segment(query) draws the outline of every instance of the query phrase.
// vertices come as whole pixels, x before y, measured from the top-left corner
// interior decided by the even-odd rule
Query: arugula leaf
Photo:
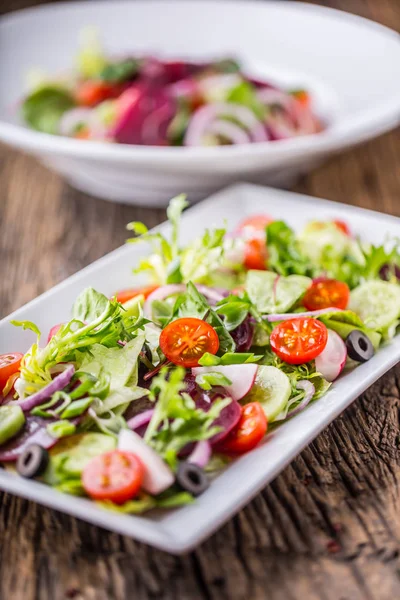
[[[197,289],[193,283],[189,281],[187,285],[187,290],[185,294],[180,295],[175,306],[176,311],[173,318],[180,318],[189,316],[198,318],[204,320],[214,328],[219,338],[220,344],[219,349],[219,353],[232,352],[235,350],[235,343],[224,323],[215,310],[210,307],[206,299]]]
[[[84,359],[83,352],[97,344],[109,347],[116,346],[119,340],[129,341],[135,336],[138,328],[143,327],[146,321],[138,317],[125,315],[125,311],[117,301],[110,301],[104,296],[90,292],[82,294],[82,298],[91,298],[90,302],[79,302],[76,309],[81,314],[85,313],[90,322],[86,323],[78,319],[74,319],[63,325],[44,348],[39,348],[38,344],[33,344],[25,355],[21,365],[21,375],[17,383],[17,390],[21,398],[31,394],[51,382],[51,367],[61,362],[77,362],[79,368],[79,364]]]
[[[226,376],[221,373],[217,372],[208,372],[197,375],[195,379],[197,384],[203,389],[207,391],[212,389],[212,387],[220,386],[225,387],[231,385],[232,381],[227,378]]]
[[[153,400],[157,400],[152,418],[147,428],[144,440],[154,448],[173,469],[176,467],[178,453],[183,447],[192,442],[208,439],[219,431],[219,427],[213,426],[213,422],[219,415],[222,409],[231,402],[230,397],[214,401],[208,413],[198,409],[190,396],[184,392],[186,386],[184,382],[185,372],[184,368],[177,368],[169,371],[163,368],[159,375],[153,378],[151,389],[151,396]]]
[[[139,61],[134,58],[130,57],[117,62],[106,64],[100,73],[100,79],[108,82],[115,83],[121,83],[133,79],[137,75],[139,71],[140,65]]]
[[[58,133],[58,125],[63,113],[75,106],[75,101],[71,94],[68,90],[56,85],[41,86],[24,99],[22,106],[22,115],[24,120],[31,128],[45,133],[54,134]]]
[[[268,259],[269,268],[278,273],[285,276],[292,274],[311,276],[314,274],[312,264],[303,252],[293,230],[284,221],[274,221],[266,227]]]
[[[220,315],[224,316],[224,325],[228,331],[232,331],[238,327],[248,316],[250,308],[249,303],[242,299],[232,295],[225,298],[218,303],[215,310]]]

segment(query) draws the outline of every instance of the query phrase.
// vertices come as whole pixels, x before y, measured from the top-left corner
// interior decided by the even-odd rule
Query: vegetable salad
[[[53,77],[34,74],[32,89],[22,102],[22,119],[32,128],[39,131],[79,139],[157,146],[210,146],[244,144],[279,140],[317,133],[324,128],[322,121],[316,116],[311,95],[306,89],[283,90],[268,82],[246,76],[237,60],[223,59],[210,62],[167,61],[151,56],[130,55],[117,57],[107,57],[93,32],[84,35],[83,45],[77,58],[75,70]]]
[[[148,286],[117,291],[111,298],[92,288],[84,289],[73,305],[70,320],[53,326],[46,340],[33,322],[14,322],[15,326],[30,330],[37,339],[24,355],[14,352],[0,356],[0,463],[24,477],[34,478],[65,493],[85,496],[110,510],[138,514],[156,507],[171,507],[189,503],[206,490],[213,476],[229,462],[268,440],[268,432],[294,416],[324,395],[343,369],[368,361],[383,343],[394,337],[400,321],[400,240],[388,240],[383,246],[375,246],[358,240],[343,221],[311,222],[298,234],[283,221],[255,214],[242,222],[236,230],[227,232],[224,227],[209,228],[185,246],[180,245],[180,221],[186,202],[183,195],[172,200],[167,211],[171,226],[171,237],[148,231],[143,223],[133,222],[127,226],[134,234],[128,243],[149,242],[153,250],[134,271],[147,276]]]

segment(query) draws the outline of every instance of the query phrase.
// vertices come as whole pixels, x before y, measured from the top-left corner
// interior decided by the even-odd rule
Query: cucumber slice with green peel
[[[16,405],[5,405],[0,407],[0,444],[4,443],[16,435],[22,428],[25,422],[25,416],[20,406]]]
[[[366,326],[373,329],[382,330],[391,326],[400,316],[400,286],[398,285],[383,281],[367,281],[354,289],[351,293],[350,298],[349,308],[359,315],[364,322]]]
[[[246,403],[253,402],[259,402],[262,406],[268,422],[271,422],[284,410],[291,395],[291,384],[289,378],[281,371],[277,368],[272,366],[264,366],[260,365],[258,369],[256,380],[252,388],[242,401]]]

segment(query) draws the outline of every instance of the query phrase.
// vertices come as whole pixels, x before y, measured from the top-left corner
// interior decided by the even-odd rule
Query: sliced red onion
[[[234,123],[227,120],[219,119],[213,122],[208,128],[208,132],[214,135],[221,136],[229,140],[232,144],[236,144],[238,145],[252,142],[249,136],[244,130],[244,129]]]
[[[144,314],[147,318],[151,318],[151,309],[152,303],[156,300],[163,300],[172,295],[182,293],[186,291],[186,284],[168,284],[158,288],[149,295],[144,304],[143,310]],[[196,285],[197,290],[213,303],[216,303],[223,299],[225,292],[215,288],[211,288],[203,285]]]
[[[264,88],[257,91],[257,97],[263,104],[270,105],[279,105],[283,107],[290,112],[293,110],[293,106],[295,102],[292,97],[288,94],[278,89],[270,88]]]
[[[183,79],[169,85],[167,89],[171,96],[178,97],[188,97],[196,95],[199,93],[199,86],[197,80],[190,78],[186,79]]]
[[[343,312],[342,310],[335,307],[330,307],[328,308],[322,309],[314,311],[310,311],[298,313],[287,313],[277,314],[265,315],[262,317],[270,322],[285,321],[294,318],[317,317],[321,315],[333,312]]]
[[[274,281],[273,286],[273,291],[272,289],[273,294],[273,298],[275,303],[276,303],[277,287],[278,284],[281,277],[280,275],[277,275]]]
[[[197,442],[193,450],[187,459],[187,462],[194,464],[200,467],[200,468],[204,468],[208,463],[211,457],[212,453],[211,444],[206,439],[201,441]]]
[[[66,111],[62,116],[59,123],[59,133],[64,136],[69,136],[76,132],[76,128],[80,125],[88,125],[89,119],[93,109],[81,107],[77,107]]]
[[[257,142],[268,141],[268,136],[263,124],[259,121],[251,110],[244,106],[238,104],[228,103],[213,103],[205,105],[197,110],[189,121],[184,140],[184,145],[191,146],[199,146],[203,145],[203,138],[209,131],[210,126],[217,118],[229,116],[235,119],[247,129],[253,141]]]
[[[327,343],[323,351],[315,359],[315,365],[316,369],[327,381],[332,382],[339,376],[345,365],[347,357],[347,349],[343,340],[335,331],[328,329],[328,338]]]
[[[18,456],[30,445],[35,443],[46,449],[53,447],[57,443],[58,439],[50,435],[47,431],[46,427],[51,421],[38,417],[28,416],[27,420],[21,432],[15,437],[0,447],[0,462],[9,462],[17,460]]]
[[[56,392],[62,390],[65,386],[69,384],[75,371],[75,367],[70,363],[63,372],[58,375],[47,385],[37,392],[22,400],[20,400],[16,403],[21,407],[24,412],[29,411],[33,408],[49,398]]]
[[[128,427],[132,430],[135,431],[141,427],[147,425],[150,421],[154,413],[154,409],[149,409],[133,417],[129,420],[127,422]]]
[[[315,393],[315,386],[308,380],[300,380],[296,383],[296,387],[305,391],[305,395],[301,402],[294,408],[287,413],[286,418],[291,417],[303,410],[307,406],[311,400]]]

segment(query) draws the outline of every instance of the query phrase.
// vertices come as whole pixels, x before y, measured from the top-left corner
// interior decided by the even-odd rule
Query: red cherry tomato
[[[219,445],[216,446],[216,450],[223,453],[235,455],[242,454],[251,450],[258,445],[264,436],[267,430],[267,420],[261,404],[257,402],[253,402],[243,406],[240,420],[238,424]]]
[[[20,365],[24,354],[18,353],[10,353],[6,354],[0,355],[0,393],[4,389],[6,385],[9,378],[19,371]]]
[[[124,89],[120,84],[114,84],[99,80],[87,80],[80,84],[75,94],[75,98],[78,104],[82,106],[92,107],[105,100],[118,97]]]
[[[333,222],[336,226],[338,228],[345,234],[350,237],[351,236],[351,232],[349,227],[345,221],[341,220],[334,220]]]
[[[82,478],[82,483],[85,490],[89,496],[96,500],[109,500],[118,504],[122,504],[136,496],[139,491],[143,481],[144,471],[142,464],[135,454],[129,452],[114,450],[95,457],[87,464],[83,471]]]
[[[140,288],[133,288],[119,291],[115,294],[117,301],[123,304],[128,301],[137,296],[143,295],[145,299],[154,291],[160,286],[156,285],[150,285]]]
[[[239,225],[238,229],[239,231],[248,230],[261,231],[265,231],[266,226],[270,224],[274,220],[270,216],[266,215],[253,215],[243,220]]]
[[[316,310],[333,307],[344,310],[347,306],[350,298],[350,289],[346,283],[332,279],[317,279],[306,292],[303,299],[303,303],[306,308],[311,311]]]
[[[219,338],[214,328],[206,322],[196,318],[181,318],[172,322],[163,329],[160,336],[160,348],[168,360],[175,364],[188,368],[198,366],[198,360],[207,352],[215,355],[219,347]]]
[[[328,337],[326,326],[321,322],[313,318],[295,318],[279,323],[273,330],[270,337],[270,344],[273,351],[284,361],[290,364],[302,364],[314,359],[323,351],[326,345]]]
[[[267,270],[267,250],[265,241],[261,239],[252,239],[247,242],[244,253],[244,265],[247,269],[258,270]]]
[[[49,343],[53,336],[55,336],[63,325],[63,323],[59,323],[61,324],[54,325],[50,330],[48,336],[47,343]]]

